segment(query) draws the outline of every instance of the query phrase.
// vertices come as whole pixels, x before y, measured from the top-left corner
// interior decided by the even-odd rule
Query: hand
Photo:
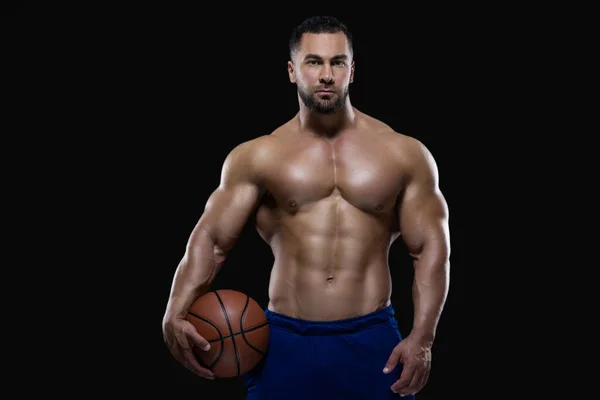
[[[163,325],[163,332],[165,341],[172,355],[185,367],[200,377],[208,379],[215,379],[214,373],[208,369],[201,366],[196,358],[194,352],[195,346],[205,351],[210,350],[210,345],[196,330],[193,325],[184,319],[178,318],[167,320]]]
[[[384,369],[384,373],[388,373],[392,371],[399,362],[403,364],[403,368],[400,378],[391,387],[392,391],[404,396],[415,394],[423,388],[428,380],[431,366],[431,343],[427,343],[417,339],[411,339],[409,335],[397,345],[392,352],[388,360]]]

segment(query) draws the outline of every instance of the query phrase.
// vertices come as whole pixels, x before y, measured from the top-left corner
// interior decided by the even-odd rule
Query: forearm
[[[184,317],[192,303],[200,296],[208,291],[223,261],[223,257],[220,257],[219,253],[215,251],[215,242],[209,233],[199,230],[195,233],[195,237],[189,243],[184,256],[180,262],[175,273],[165,314],[165,320],[172,318],[180,318]]]
[[[413,289],[414,319],[411,335],[427,343],[432,343],[435,338],[437,326],[447,297],[449,286],[449,262],[445,248],[437,247],[423,252],[415,261]]]

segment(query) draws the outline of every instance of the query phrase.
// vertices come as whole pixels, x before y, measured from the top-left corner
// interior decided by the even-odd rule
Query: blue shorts
[[[402,338],[391,305],[378,311],[350,319],[323,322],[302,320],[265,310],[270,329],[270,341],[268,351],[265,357],[254,369],[242,376],[247,389],[247,400],[370,400],[399,399],[399,396],[391,391],[390,386],[400,378],[401,363],[390,374],[384,374],[382,371],[392,351]],[[412,400],[415,396],[407,396],[402,399]]]

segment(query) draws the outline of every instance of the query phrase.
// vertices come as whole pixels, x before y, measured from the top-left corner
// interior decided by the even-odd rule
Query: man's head
[[[318,16],[307,19],[294,29],[289,42],[290,60],[288,64],[288,70],[290,81],[297,84],[299,96],[306,107],[313,111],[324,114],[330,114],[343,107],[348,97],[349,85],[353,80],[354,70],[352,35],[344,24],[333,17]]]

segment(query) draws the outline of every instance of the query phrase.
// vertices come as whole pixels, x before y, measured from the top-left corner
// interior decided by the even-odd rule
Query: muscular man
[[[416,139],[397,133],[388,126],[351,106],[348,92],[354,76],[352,36],[343,24],[334,18],[318,17],[306,20],[293,32],[290,43],[289,79],[298,86],[299,113],[270,134],[239,144],[225,159],[220,184],[209,199],[204,212],[190,236],[186,252],[176,272],[163,322],[165,341],[176,359],[203,378],[213,378],[212,372],[199,365],[190,349],[194,346],[203,348],[209,344],[184,319],[189,305],[209,288],[248,219],[256,209],[257,228],[262,238],[271,246],[274,257],[266,312],[271,331],[269,352],[264,360],[244,377],[250,399],[306,400],[325,399],[387,399],[398,395],[411,396],[423,388],[429,376],[432,343],[448,291],[450,250],[447,205],[439,188],[437,167],[431,153]],[[414,259],[414,322],[411,332],[402,340],[394,316],[388,260],[389,247],[400,236]]]

